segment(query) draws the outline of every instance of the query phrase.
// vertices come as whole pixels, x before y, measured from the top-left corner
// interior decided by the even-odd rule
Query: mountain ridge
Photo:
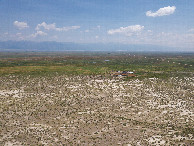
[[[189,52],[187,51],[183,51],[180,49],[172,47],[168,47],[155,45],[143,44],[131,44],[111,43],[82,43],[64,42],[46,41],[42,42],[24,41],[0,41],[0,51],[14,51],[12,52],[25,51],[46,52],[46,51],[50,52],[65,51],[114,51],[127,51],[132,52],[130,51],[137,52],[151,51],[160,52]]]

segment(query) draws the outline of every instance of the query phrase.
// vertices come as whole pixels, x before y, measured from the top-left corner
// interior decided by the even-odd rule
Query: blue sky
[[[114,43],[137,44],[150,44],[166,46],[179,47],[183,48],[185,50],[194,50],[194,0],[0,0],[0,41],[11,40],[50,41],[66,42],[87,43],[109,43],[114,42]]]

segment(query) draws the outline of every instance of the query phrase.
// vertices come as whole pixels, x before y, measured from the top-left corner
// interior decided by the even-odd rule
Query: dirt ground
[[[164,80],[153,78],[149,78],[141,80],[135,79],[126,81],[121,78],[115,78],[109,79],[96,76],[70,76],[61,75],[53,77],[41,77],[21,76],[8,75],[0,78],[0,145],[91,145],[176,145],[181,144],[190,145],[194,145],[194,141],[193,137],[194,131],[194,109],[193,105],[194,95],[194,78],[171,78]]]

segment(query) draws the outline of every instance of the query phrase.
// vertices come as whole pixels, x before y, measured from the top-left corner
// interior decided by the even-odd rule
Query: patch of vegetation
[[[51,54],[52,53],[28,53],[15,53],[17,54],[9,53],[3,53],[0,57],[0,75],[14,74],[31,75],[40,75],[38,76],[47,75],[63,74],[70,75],[109,75],[113,71],[133,71],[139,79],[156,77],[157,78],[163,78],[163,79],[174,76],[184,76],[186,73],[189,77],[193,75],[194,67],[194,58],[192,55],[178,54],[172,54],[168,55],[160,54],[138,54],[118,53],[85,53],[86,54],[80,53],[63,53],[59,54],[55,53]]]

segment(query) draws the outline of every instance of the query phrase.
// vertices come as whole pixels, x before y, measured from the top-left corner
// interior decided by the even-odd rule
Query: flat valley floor
[[[70,75],[56,73],[55,75],[38,75],[8,73],[0,75],[0,145],[129,145],[194,145],[194,104],[194,78],[192,75],[179,77],[173,76],[165,78],[155,77],[150,77],[140,78],[136,77],[127,79],[122,77],[111,77],[103,75]],[[1,67],[0,71],[5,72],[5,67]],[[14,71],[15,67],[10,67]]]

